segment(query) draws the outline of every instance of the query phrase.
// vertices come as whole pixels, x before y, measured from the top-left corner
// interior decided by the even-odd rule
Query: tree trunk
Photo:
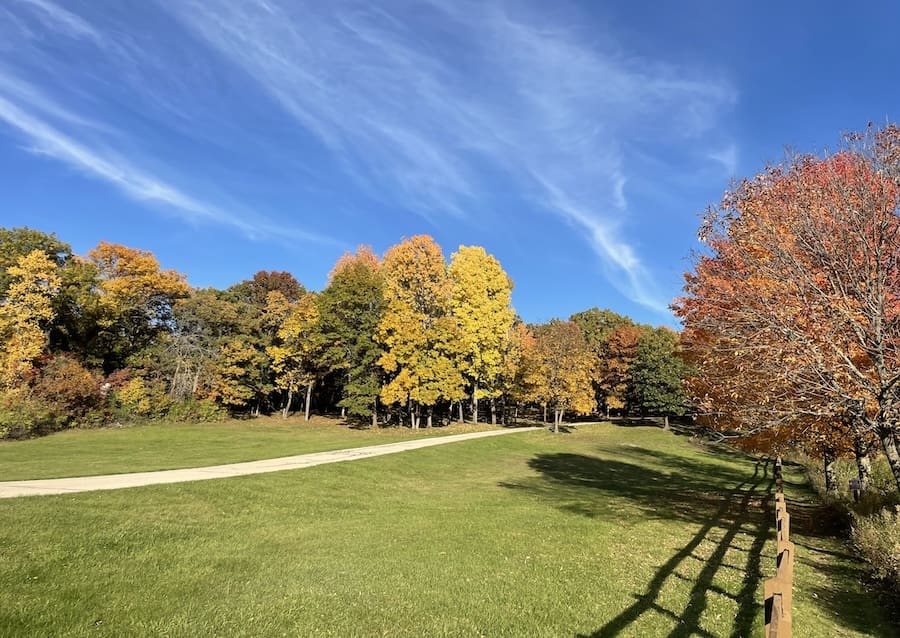
[[[181,367],[181,361],[179,360],[177,364],[171,380],[170,387],[169,395],[174,398],[177,392],[177,386],[176,386],[178,379]]]
[[[341,417],[342,419],[346,418],[346,409],[347,408],[343,407],[341,409]]]
[[[287,419],[289,414],[290,409],[293,398],[293,388],[291,384],[288,389],[287,398],[282,413],[283,419]]]
[[[477,425],[478,422],[478,412],[479,410],[477,394],[478,392],[478,386],[476,382],[473,387],[472,400],[472,404],[473,408],[472,413],[472,422]]]
[[[860,483],[860,491],[867,491],[870,482],[872,470],[871,467],[871,460],[869,454],[869,447],[868,443],[863,436],[857,435],[854,439],[854,449],[858,472],[858,476]]]
[[[835,464],[836,461],[834,448],[827,446],[823,449],[823,458],[825,485],[826,492],[833,494],[837,491],[836,471]]]
[[[559,431],[559,424],[560,420],[559,411],[557,408],[554,408],[554,433],[558,433]]]
[[[878,434],[898,489],[900,491],[900,452],[898,452],[896,442],[891,428],[887,425],[883,425],[878,428]]]
[[[492,397],[490,401],[491,415],[491,425],[497,425],[496,412],[496,408],[495,399]]]
[[[461,399],[458,403],[458,420],[460,424],[464,423],[464,411],[463,402]]]
[[[378,401],[376,396],[373,401],[372,418],[372,429],[377,428],[378,424]]]
[[[542,421],[545,425],[547,422],[547,403],[543,404],[543,417]]]
[[[895,447],[897,453],[899,459],[900,457],[900,425],[895,425],[892,430],[893,430],[893,436]]]
[[[669,417],[668,415],[664,415],[664,430],[668,431],[670,430]]]
[[[305,420],[307,423],[310,419],[311,394],[313,388],[314,382],[310,382],[307,387],[306,401],[305,406]]]
[[[433,410],[434,410],[433,406],[429,406],[428,408],[427,421],[426,428],[431,428],[433,424]]]

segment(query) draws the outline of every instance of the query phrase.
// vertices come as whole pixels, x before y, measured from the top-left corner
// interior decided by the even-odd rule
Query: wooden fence
[[[792,638],[792,620],[791,616],[793,572],[795,553],[795,545],[790,540],[790,516],[787,511],[783,492],[782,463],[780,456],[776,459],[775,470],[776,493],[775,497],[776,543],[776,576],[766,580],[764,585],[765,607],[765,638]]]

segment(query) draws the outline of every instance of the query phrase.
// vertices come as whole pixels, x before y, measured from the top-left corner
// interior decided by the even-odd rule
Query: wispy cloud
[[[98,44],[104,42],[101,34],[84,19],[49,0],[12,0],[24,5],[32,10],[38,18],[55,30],[71,37],[91,40]]]
[[[43,111],[66,123],[90,129],[107,130],[107,128],[70,113],[22,81],[0,75],[0,121],[19,132],[27,142],[26,149],[30,152],[52,158],[86,174],[109,183],[136,200],[163,205],[187,221],[213,223],[231,227],[252,238],[280,236],[289,236],[295,239],[324,243],[338,243],[329,238],[291,228],[277,228],[271,222],[249,216],[240,216],[192,196],[148,172],[111,150],[87,145],[64,133],[33,112]],[[16,88],[18,95],[30,98],[27,110],[19,106],[2,93],[8,87]]]
[[[732,143],[722,148],[708,152],[707,157],[711,160],[721,165],[729,177],[735,176],[737,170],[738,160],[738,150],[736,145]]]
[[[279,224],[259,213],[259,206],[247,205],[228,195],[228,184],[215,184],[182,169],[171,151],[161,156],[159,140],[183,122],[179,105],[173,103],[172,94],[185,103],[191,84],[174,71],[166,51],[147,46],[147,34],[110,9],[90,15],[90,5],[61,4],[50,0],[12,0],[3,9],[14,22],[0,20],[0,49],[4,54],[0,69],[0,124],[13,131],[26,151],[56,160],[90,177],[108,183],[127,196],[192,224],[214,224],[228,227],[251,239],[293,240],[342,246],[342,242],[279,219]],[[228,135],[223,126],[209,135]]]
[[[519,0],[399,0],[389,3],[270,0],[193,0],[122,7],[46,0],[14,0],[0,9],[16,21],[0,21],[0,121],[16,131],[28,148],[110,184],[129,196],[196,222],[224,224],[249,236],[291,237],[325,243],[334,241],[291,225],[284,202],[300,201],[297,211],[313,229],[334,225],[314,212],[318,206],[332,207],[346,189],[345,208],[375,198],[392,210],[409,210],[437,224],[516,223],[498,204],[524,207],[529,215],[542,215],[550,228],[561,223],[596,253],[606,279],[627,297],[663,313],[669,300],[657,288],[656,273],[636,241],[642,189],[652,179],[640,154],[664,146],[680,150],[660,162],[688,159],[703,167],[715,161],[732,172],[738,151],[721,142],[720,117],[737,99],[733,86],[720,78],[629,53],[608,31],[582,29],[577,8]],[[156,23],[166,25],[165,42],[155,30],[141,28],[144,12]]]
[[[271,0],[234,3],[229,0],[196,0],[171,6],[182,22],[261,85],[299,124],[323,143],[361,185],[390,191],[390,198],[431,219],[447,214],[464,218],[486,191],[481,175],[483,166],[507,174],[515,188],[586,235],[614,285],[637,302],[664,313],[668,302],[658,294],[651,273],[626,237],[629,209],[625,188],[629,180],[628,146],[656,139],[675,141],[700,136],[716,126],[719,114],[737,99],[729,83],[699,76],[660,62],[626,56],[607,34],[586,35],[571,26],[530,15],[526,4],[507,10],[493,2],[424,2],[391,9],[347,2],[298,4]]]

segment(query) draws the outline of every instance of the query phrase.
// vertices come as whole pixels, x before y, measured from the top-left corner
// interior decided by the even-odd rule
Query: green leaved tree
[[[635,358],[631,368],[631,385],[629,403],[644,413],[664,416],[665,429],[669,427],[669,416],[679,416],[684,414],[686,399],[684,381],[688,375],[688,367],[679,352],[679,337],[674,331],[663,327],[647,331],[640,337]]]
[[[321,333],[324,346],[323,361],[327,369],[343,376],[339,406],[352,416],[371,417],[372,426],[376,428],[378,421],[377,408],[378,396],[381,390],[381,369],[377,363],[382,351],[374,339],[374,334],[382,315],[384,304],[384,284],[377,256],[367,247],[360,247],[355,254],[346,254],[337,263],[331,273],[328,285],[318,297]]]

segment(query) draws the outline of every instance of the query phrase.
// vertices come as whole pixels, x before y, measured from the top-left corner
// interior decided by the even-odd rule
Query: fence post
[[[795,546],[790,540],[790,516],[787,511],[783,490],[782,459],[778,456],[775,463],[774,475],[776,487],[775,502],[776,546],[776,572],[774,577],[766,580],[764,584],[764,596],[765,638],[792,638],[792,620],[791,616],[793,573]]]

